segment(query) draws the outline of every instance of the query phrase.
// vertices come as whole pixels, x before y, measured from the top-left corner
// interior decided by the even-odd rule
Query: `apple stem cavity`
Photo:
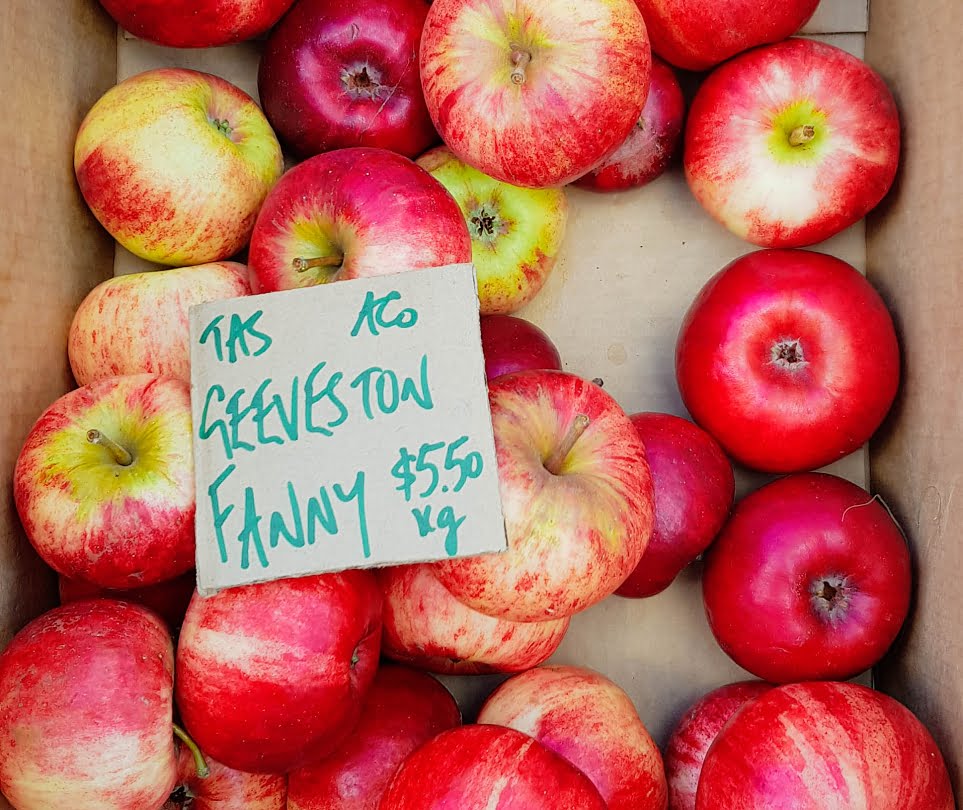
[[[133,457],[131,453],[122,446],[105,435],[100,430],[92,429],[87,431],[87,441],[93,444],[101,446],[108,450],[116,463],[122,466],[130,466],[133,461]]]
[[[815,139],[815,128],[809,124],[804,126],[799,126],[793,129],[789,135],[789,143],[793,146],[799,146],[804,145]]]
[[[210,774],[210,770],[203,754],[198,746],[182,727],[175,723],[173,726],[173,733],[190,751],[194,759],[197,775],[201,779],[207,778]]]
[[[307,259],[299,256],[293,260],[292,265],[296,272],[301,273],[313,268],[327,268],[340,267],[343,263],[345,257],[338,255],[332,255]]]
[[[554,451],[544,463],[545,469],[553,475],[559,475],[564,464],[574,446],[590,424],[590,418],[585,414],[578,414],[561,442]]]
[[[511,60],[513,67],[511,74],[511,81],[516,85],[520,85],[524,84],[527,78],[526,68],[530,63],[532,59],[531,53],[517,46],[512,46],[511,56]]]

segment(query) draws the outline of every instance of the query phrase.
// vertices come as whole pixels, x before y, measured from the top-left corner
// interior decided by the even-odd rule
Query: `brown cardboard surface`
[[[926,13],[904,0],[874,0],[871,33],[867,46],[868,61],[881,71],[895,92],[903,116],[905,140],[903,164],[895,193],[871,223],[868,239],[870,277],[895,308],[905,356],[905,382],[892,420],[873,447],[873,481],[904,525],[912,545],[918,579],[915,606],[910,626],[892,656],[879,669],[878,685],[908,704],[934,733],[947,758],[958,794],[963,786],[963,633],[959,630],[963,607],[960,571],[963,566],[963,496],[955,494],[963,485],[963,366],[959,350],[963,342],[963,189],[963,158],[956,133],[963,131],[963,59],[957,38],[963,27],[963,5],[957,0],[934,0],[926,5]]]
[[[113,83],[116,66],[112,24],[97,4],[82,0],[38,4],[29,0],[5,0],[0,11],[0,49],[6,66],[0,79],[6,125],[0,131],[0,185],[4,200],[4,223],[0,238],[0,338],[5,348],[5,402],[0,425],[0,560],[0,649],[28,619],[55,602],[55,581],[24,540],[13,506],[11,480],[15,460],[29,428],[45,407],[73,385],[66,357],[66,334],[73,312],[88,290],[109,274],[112,244],[85,210],[74,183],[72,152],[74,136],[84,114],[97,97]]]

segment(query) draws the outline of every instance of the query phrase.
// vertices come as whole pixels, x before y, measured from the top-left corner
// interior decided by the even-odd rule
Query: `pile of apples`
[[[265,35],[258,79],[260,104],[223,78],[179,68],[155,69],[120,82],[94,105],[77,133],[74,158],[78,187],[94,216],[120,245],[159,269],[112,278],[91,291],[75,314],[66,348],[78,386],[42,413],[26,438],[14,472],[14,498],[29,542],[60,576],[62,605],[30,622],[0,656],[0,790],[18,810],[285,810],[741,810],[750,808],[949,810],[954,806],[947,770],[931,734],[901,703],[851,681],[883,657],[907,619],[912,571],[906,541],[885,506],[861,487],[817,469],[859,449],[880,427],[898,392],[900,353],[891,315],[870,283],[846,262],[808,249],[858,221],[884,198],[896,175],[901,126],[884,80],[860,60],[832,46],[793,36],[814,12],[819,0],[438,0],[100,0],[121,27],[137,37],[175,48],[217,47]],[[500,554],[273,581],[201,597],[194,592],[194,493],[187,312],[196,303],[469,261],[474,261],[508,551]],[[676,380],[690,419],[663,413],[628,413],[596,382],[569,372],[547,333],[514,314],[539,294],[563,247],[570,185],[605,195],[649,184],[680,154],[689,188],[708,214],[757,248],[715,273],[684,314],[676,346]],[[607,598],[647,598],[662,591],[698,557],[708,624],[722,649],[755,679],[720,686],[690,708],[660,751],[622,687],[588,668],[548,665],[574,615]],[[470,722],[431,673],[508,675]],[[733,463],[772,478],[736,503]],[[688,105],[681,84],[699,85]]]

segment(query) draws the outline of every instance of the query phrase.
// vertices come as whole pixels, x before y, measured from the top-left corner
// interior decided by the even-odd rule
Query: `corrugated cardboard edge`
[[[873,0],[866,60],[883,74],[897,97],[904,123],[903,163],[895,190],[868,224],[868,275],[894,309],[904,353],[904,379],[900,398],[890,420],[871,450],[872,483],[896,514],[910,537],[917,575],[914,607],[906,632],[877,673],[877,686],[906,703],[932,731],[946,757],[958,796],[963,786],[963,593],[959,582],[963,559],[963,496],[955,493],[963,484],[963,243],[963,157],[958,138],[963,129],[963,60],[958,39],[963,26],[963,4],[956,0],[933,0],[922,10],[906,0]]]

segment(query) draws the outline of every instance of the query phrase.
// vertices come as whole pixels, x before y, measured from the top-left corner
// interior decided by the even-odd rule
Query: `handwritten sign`
[[[473,265],[456,265],[203,304],[190,308],[195,473],[197,486],[196,551],[198,590],[204,596],[237,585],[324,572],[499,552],[507,547],[502,514],[480,336]]]

